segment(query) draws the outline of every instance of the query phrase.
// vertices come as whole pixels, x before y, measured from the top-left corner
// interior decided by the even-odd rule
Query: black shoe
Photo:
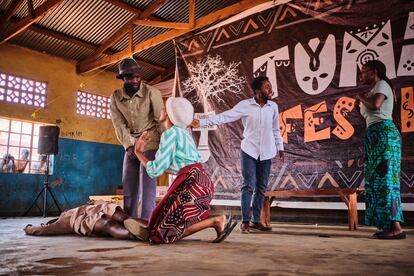
[[[372,236],[376,238],[377,236],[382,234],[386,232],[384,231],[379,231],[375,233],[372,235]]]
[[[378,239],[389,240],[399,240],[404,239],[406,238],[406,234],[403,230],[401,233],[394,235],[386,235],[386,232],[380,233],[376,236]]]
[[[273,229],[270,227],[266,226],[261,223],[255,223],[251,222],[249,226],[252,229],[262,231],[270,231]]]
[[[240,226],[241,232],[243,234],[249,234],[250,232],[249,222],[242,222]]]

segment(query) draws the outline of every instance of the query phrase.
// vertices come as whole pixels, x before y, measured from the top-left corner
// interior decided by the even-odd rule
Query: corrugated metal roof
[[[104,0],[66,0],[57,5],[35,24],[36,25],[67,35],[88,43],[98,46],[136,15]],[[91,54],[94,50],[58,39],[27,29],[11,39],[10,42],[36,50],[69,59],[79,61]],[[146,61],[167,68],[175,64],[175,54],[172,41],[168,41],[136,54],[135,57],[141,58]],[[181,22],[188,22],[188,0],[170,0],[152,14],[168,21]],[[217,10],[238,2],[237,0],[196,0],[196,19]],[[142,26],[134,26],[134,43],[141,42],[169,30],[167,29]],[[124,2],[142,11],[156,0],[124,0]],[[27,1],[23,1],[13,16],[20,18],[29,15]],[[114,51],[120,51],[128,47],[128,39],[126,35],[110,48]],[[144,68],[143,79],[152,79],[160,73],[150,68]],[[0,10],[4,13],[10,5],[13,0],[0,0]],[[47,0],[32,0],[35,8],[42,4]],[[106,70],[117,71],[117,65],[106,66]]]
[[[23,1],[19,8],[16,10],[15,15],[20,18],[28,15],[29,13],[27,1]],[[36,8],[45,2],[45,0],[32,0],[33,6],[35,8]]]

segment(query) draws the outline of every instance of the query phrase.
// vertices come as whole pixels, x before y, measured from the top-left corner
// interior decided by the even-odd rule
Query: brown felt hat
[[[124,76],[135,73],[141,73],[142,71],[142,67],[138,65],[136,61],[134,59],[130,58],[126,58],[122,60],[121,60],[119,64],[119,74],[115,77],[118,79],[122,79]]]

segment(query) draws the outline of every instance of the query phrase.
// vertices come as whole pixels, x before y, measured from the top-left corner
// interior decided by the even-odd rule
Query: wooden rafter
[[[131,50],[132,52],[133,46],[133,35],[134,27],[132,26],[130,26],[128,38],[129,42],[128,45],[129,43],[129,47]]]
[[[36,22],[42,17],[49,11],[55,7],[58,4],[64,0],[48,0],[44,2],[44,3],[34,10],[35,15],[34,19],[29,13],[29,15],[21,19],[15,24],[14,24],[7,29],[1,34],[0,35],[0,44],[4,43],[5,42],[18,34],[26,29],[31,25]]]
[[[191,27],[189,23],[171,22],[157,21],[149,20],[145,20],[139,19],[141,20],[136,20],[135,19],[134,24],[139,25],[147,26],[164,28],[179,29],[187,29],[191,28]]]
[[[68,42],[81,47],[93,50],[97,49],[97,46],[93,44],[80,39],[75,37],[69,36],[60,32],[54,31],[47,28],[45,28],[36,24],[32,24],[29,28],[29,30],[51,37],[67,42]],[[110,53],[112,52],[107,52]]]
[[[175,73],[175,69],[176,65],[174,63],[174,65],[170,67],[160,74],[154,78],[148,83],[152,85],[153,85],[161,82],[165,80],[171,76]]]
[[[133,6],[128,4],[121,0],[103,0],[122,9],[126,10],[137,15],[141,14],[142,10],[139,9]]]
[[[12,17],[13,15],[16,11],[20,5],[23,1],[24,0],[15,0],[17,1],[12,1],[3,17],[1,18],[0,23],[0,31]]]
[[[153,3],[147,8],[143,11],[140,14],[136,15],[119,29],[103,42],[101,45],[93,54],[86,58],[85,62],[98,58],[104,51],[112,46],[118,41],[125,35],[127,34],[134,25],[133,21],[140,19],[147,18],[162,5],[169,0],[158,0]]]
[[[195,0],[189,0],[189,23],[191,27],[194,27],[195,25]]]
[[[134,46],[132,52],[128,47],[125,49],[115,54],[99,59],[84,61],[78,63],[77,69],[78,73],[85,73],[107,65],[113,64],[113,63],[149,48],[175,38],[187,33],[231,16],[258,5],[270,1],[268,0],[243,0],[239,2],[222,9],[214,12],[195,20],[195,24],[193,28],[182,30],[175,29],[161,34],[147,40],[139,43]]]
[[[97,45],[87,42],[78,38],[72,37],[67,35],[60,32],[53,31],[49,29],[34,24],[29,27],[29,29],[35,32],[55,38],[64,41],[68,42],[81,47],[93,50],[95,50],[99,47]],[[163,72],[167,69],[161,66],[144,60],[137,60],[137,63],[141,65],[142,66],[153,69],[160,72]],[[112,54],[116,53],[112,50],[108,49],[104,52],[107,54]]]
[[[32,24],[28,29],[37,33],[58,39],[62,41],[68,42],[77,46],[92,50],[96,50],[98,47],[98,45],[93,44],[75,37],[70,36],[60,32],[54,31],[36,24]],[[137,61],[140,65],[163,73],[167,69],[159,65],[141,59]],[[104,52],[108,55],[116,53],[112,50],[108,49]],[[11,18],[11,22],[14,23],[18,21],[17,19]]]
[[[126,3],[121,0],[103,0],[113,5],[123,9],[129,11],[129,12],[141,17],[143,16],[142,14],[144,11],[138,8]],[[151,15],[146,16],[152,20],[166,21],[162,18],[154,15],[149,14]]]
[[[157,71],[162,72],[166,71],[167,69],[164,67],[150,63],[146,61],[141,58],[135,61],[137,62],[137,63],[142,66],[149,68],[151,68]]]
[[[195,21],[195,0],[189,0],[189,23],[173,22],[159,21],[155,20],[139,19],[134,21],[134,24],[139,25],[154,27],[164,28],[177,29],[189,29],[193,27],[194,27]]]
[[[141,13],[141,18],[143,19],[147,18],[153,13],[157,10],[169,0],[157,0],[148,7]]]
[[[36,16],[36,13],[35,12],[32,0],[27,0],[28,7],[29,13],[29,15],[33,18],[37,17]]]

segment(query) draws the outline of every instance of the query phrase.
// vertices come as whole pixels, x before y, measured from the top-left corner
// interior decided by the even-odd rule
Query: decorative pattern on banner
[[[281,132],[285,145],[286,163],[280,164],[274,159],[268,189],[275,190],[363,187],[363,141],[365,134],[365,123],[355,107],[355,95],[368,92],[370,88],[358,82],[361,66],[371,59],[379,59],[386,65],[388,77],[392,80],[398,104],[396,108],[401,119],[402,145],[401,188],[404,201],[408,201],[407,192],[414,187],[414,83],[414,2],[404,1],[314,1],[309,0],[277,5],[271,8],[205,32],[197,34],[176,44],[176,50],[178,71],[177,92],[192,101],[198,117],[221,113],[232,108],[241,100],[254,97],[249,84],[256,77],[261,75],[269,77],[274,92],[273,99],[278,104],[280,113],[279,122]],[[195,130],[193,134],[203,155],[206,168],[216,186],[216,199],[238,199],[242,180],[240,169],[240,146],[243,130],[242,125],[240,121],[212,128]],[[368,18],[367,14],[376,15]]]

